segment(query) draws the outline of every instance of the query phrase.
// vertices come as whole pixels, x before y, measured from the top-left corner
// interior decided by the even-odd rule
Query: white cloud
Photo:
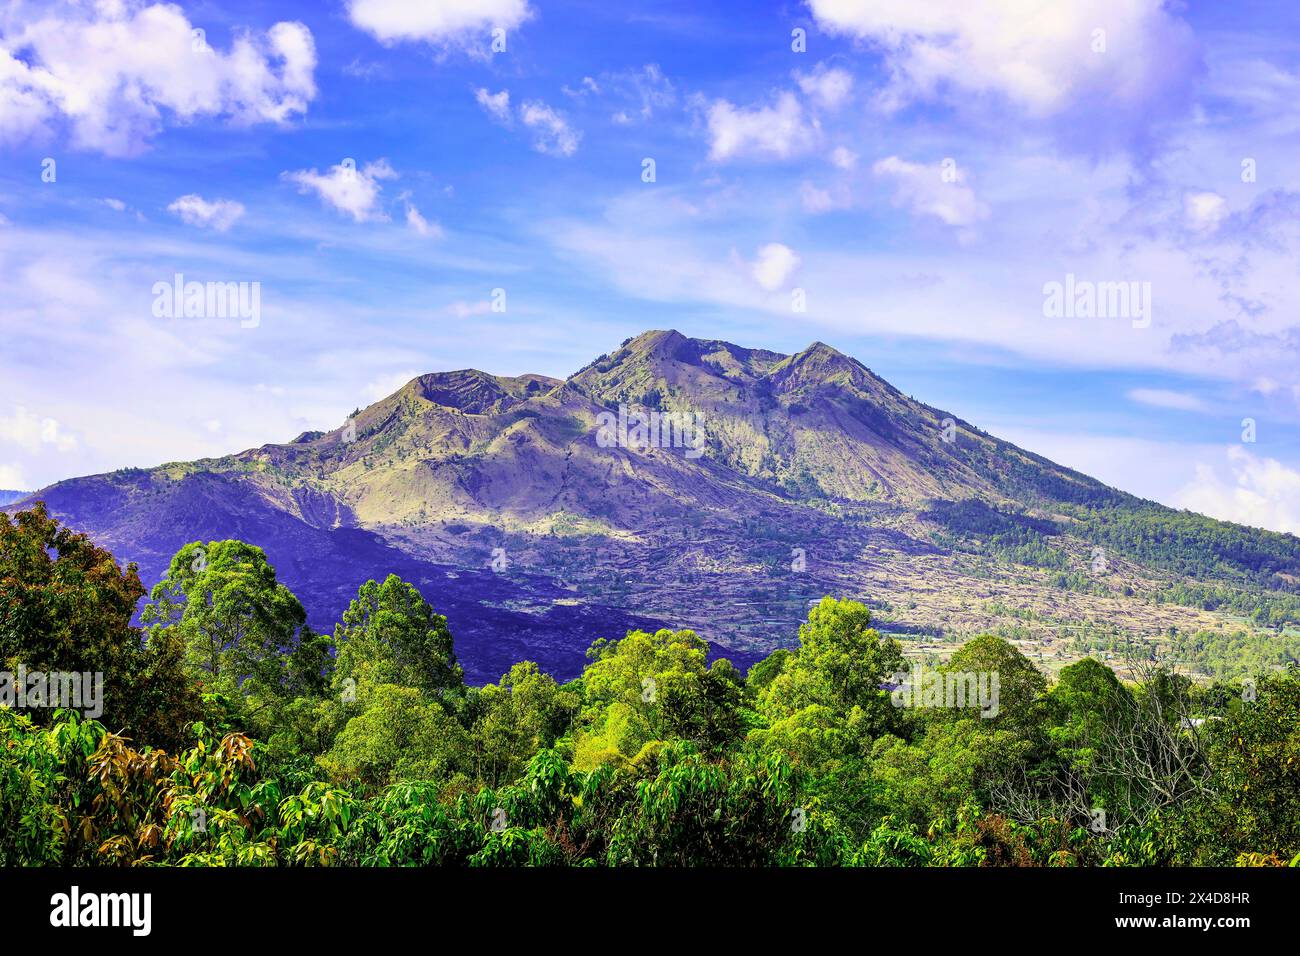
[[[168,205],[167,209],[178,216],[185,223],[203,228],[211,228],[220,232],[226,232],[245,212],[245,207],[240,203],[235,201],[220,199],[209,202],[197,194],[188,194],[180,197]]]
[[[830,211],[836,207],[837,203],[829,191],[815,186],[807,180],[800,184],[800,197],[802,206],[805,211],[812,214],[818,214]]]
[[[429,222],[414,205],[408,204],[406,208],[406,220],[409,227],[419,235],[423,237],[442,238],[445,233],[438,222]]]
[[[562,92],[569,97],[576,99],[580,99],[592,94],[600,95],[601,90],[600,86],[594,78],[590,76],[584,76],[580,84],[575,88],[568,87],[567,85],[562,87]]]
[[[490,94],[486,88],[478,88],[475,95],[477,103],[494,118],[504,124],[508,124],[511,117],[510,112],[509,91],[504,89],[495,94]]]
[[[799,182],[807,178],[838,202],[859,204],[844,184],[808,177],[748,182],[742,187],[721,180],[697,196],[687,193],[673,203],[654,191],[632,190],[603,205],[600,217],[542,219],[537,241],[557,246],[586,272],[595,271],[623,293],[650,302],[753,310],[766,316],[776,337],[789,327],[789,303],[761,291],[745,266],[727,262],[731,248],[750,250],[771,238],[795,246],[804,260],[796,283],[810,291],[805,322],[848,335],[904,335],[942,350],[957,350],[972,363],[988,362],[986,346],[1029,359],[1038,367],[1139,369],[1218,380],[1270,374],[1285,388],[1297,380],[1293,353],[1274,347],[1274,359],[1261,361],[1257,350],[1227,355],[1166,347],[1177,333],[1211,325],[1217,318],[1218,281],[1180,251],[1137,241],[1125,244],[1125,261],[1117,264],[1110,235],[1091,236],[1092,246],[1076,247],[1072,233],[1057,231],[1057,223],[1085,220],[1091,200],[1104,191],[1101,171],[1087,172],[1083,158],[1039,169],[1013,164],[995,181],[1009,218],[979,243],[957,243],[937,253],[933,233],[940,228],[962,232],[984,225],[947,227],[938,218],[917,220],[916,241],[890,240],[859,249],[854,225],[836,222],[797,238],[781,226],[782,218],[800,210]],[[1044,322],[1042,286],[1049,279],[1062,280],[1068,271],[1085,278],[1152,277],[1157,316],[1150,329],[1134,329],[1129,321]],[[1278,271],[1278,294],[1298,286],[1291,249],[1289,271]],[[941,168],[930,167],[930,183],[951,190],[960,184],[942,182]],[[1051,228],[1043,228],[1036,218],[1042,209],[1052,209]],[[1114,169],[1115,188],[1123,190],[1127,169]],[[894,182],[889,180],[883,204],[887,213]],[[1276,327],[1294,320],[1280,310]]]
[[[225,54],[213,48],[176,5],[118,0],[78,6],[67,4],[38,17],[9,17],[0,44],[0,141],[50,137],[61,125],[69,129],[73,146],[119,157],[139,153],[168,120],[182,124],[203,116],[226,116],[235,124],[284,123],[304,111],[317,92],[313,77],[316,61],[315,45],[309,29],[299,22],[278,22],[263,34],[241,32]]]
[[[800,263],[800,258],[793,250],[781,243],[769,243],[759,249],[756,261],[751,266],[751,277],[765,290],[774,291],[783,287]]]
[[[534,148],[538,151],[549,155],[572,156],[576,151],[581,134],[570,127],[565,117],[541,101],[530,101],[522,105],[519,112],[520,120],[528,127],[534,131]]]
[[[0,440],[17,444],[29,453],[37,453],[44,447],[51,447],[62,453],[76,450],[78,443],[76,437],[67,433],[55,418],[42,417],[22,406],[15,406],[12,416],[0,418]]]
[[[1184,411],[1205,411],[1207,406],[1201,399],[1189,394],[1170,390],[1143,388],[1136,388],[1127,392],[1127,397],[1131,400],[1141,404],[1162,408]]]
[[[819,131],[817,121],[806,119],[802,106],[792,92],[782,92],[773,104],[746,109],[737,107],[725,100],[715,100],[707,110],[707,123],[711,140],[710,159],[724,161],[747,155],[784,159],[807,151],[812,146]]]
[[[649,120],[656,112],[672,106],[677,101],[677,92],[672,82],[666,78],[658,64],[646,64],[640,71],[629,71],[604,75],[602,79],[613,95],[622,96],[636,104],[636,115],[643,120]],[[615,115],[624,117],[622,122],[630,122],[631,118],[626,111],[621,110]]]
[[[1120,435],[1069,430],[1071,425],[1059,419],[1049,421],[1018,413],[1010,419],[1001,416],[1006,413],[989,412],[978,417],[978,421],[989,433],[1059,464],[1095,478],[1115,488],[1173,507],[1178,507],[1177,495],[1193,472],[1195,462],[1218,453],[1217,445],[1165,441],[1124,434]],[[1074,423],[1086,429],[1091,423],[1084,417]]]
[[[420,41],[439,43],[465,39],[477,32],[486,34],[493,28],[513,29],[533,15],[526,0],[348,0],[348,14],[353,25],[387,44],[399,41]]]
[[[102,198],[100,202],[117,212],[124,212],[127,208],[127,204],[122,200],[114,198]]]
[[[599,79],[586,75],[576,87],[563,86],[561,91],[573,100],[581,102],[597,97],[619,106],[611,115],[611,120],[618,125],[627,125],[639,120],[650,120],[656,113],[674,105],[677,100],[677,89],[656,63],[650,63],[638,68],[600,74]]]
[[[1187,223],[1190,228],[1199,232],[1213,232],[1228,214],[1227,200],[1215,192],[1205,192],[1189,192],[1184,195],[1184,211]]]
[[[460,319],[489,314],[491,310],[491,303],[487,300],[472,302],[457,300],[447,306],[446,311],[450,314]]]
[[[372,402],[381,400],[388,397],[396,392],[420,374],[412,368],[402,371],[384,374],[373,379],[363,387],[362,392],[364,398]]]
[[[1300,534],[1300,472],[1290,468],[1275,459],[1258,457],[1238,445],[1226,449],[1226,469],[1205,463],[1197,464],[1195,478],[1178,493],[1178,505],[1221,519],[1272,530]]]
[[[801,90],[814,104],[833,111],[841,107],[851,94],[854,79],[846,70],[836,67],[828,67],[824,64],[819,64],[811,73],[805,74],[795,71],[794,76]]]
[[[838,146],[830,153],[830,159],[831,163],[841,169],[846,170],[852,169],[855,166],[858,159],[858,155],[844,146]]]
[[[1150,114],[1182,103],[1200,66],[1199,48],[1190,28],[1164,0],[987,0],[977,3],[959,0],[805,0],[821,29],[858,38],[883,55],[890,79],[880,102],[890,110],[912,101],[942,98],[968,110],[985,107],[984,93],[1003,97],[1029,117],[1046,118],[1078,106],[1084,111],[1086,130],[1063,130],[1067,135],[1082,132],[1085,139],[1142,133]]]
[[[946,176],[943,164],[928,166],[905,161],[896,156],[890,156],[876,162],[871,169],[876,175],[893,179],[896,184],[895,204],[909,208],[914,214],[935,216],[949,226],[969,226],[988,215],[988,208],[977,199],[972,189],[963,183],[964,175],[959,167],[950,167],[950,176]]]
[[[0,464],[0,488],[7,490],[28,490],[28,486],[20,469],[16,466]]]
[[[388,219],[386,215],[377,209],[382,180],[396,178],[397,174],[386,159],[380,159],[359,169],[349,160],[331,167],[324,173],[319,173],[315,168],[283,173],[283,177],[298,184],[300,193],[314,192],[325,202],[341,212],[348,214],[357,222]]]
[[[572,128],[564,115],[541,101],[529,101],[518,107],[518,118],[523,125],[533,132],[533,147],[539,152],[550,155],[571,156],[576,152],[582,134]],[[493,119],[505,126],[511,126],[513,121],[508,90],[504,89],[494,95],[484,88],[478,88],[475,93],[476,101]]]

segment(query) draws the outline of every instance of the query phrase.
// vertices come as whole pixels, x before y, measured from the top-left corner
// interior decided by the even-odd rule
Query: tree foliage
[[[690,630],[637,631],[592,645],[583,675],[564,685],[527,660],[483,688],[466,687],[447,624],[417,588],[395,576],[364,583],[330,639],[306,626],[306,610],[281,583],[260,549],[237,541],[186,544],[145,608],[149,637],[129,623],[143,591],[136,574],[38,509],[0,522],[0,649],[5,665],[104,671],[116,696],[99,722],[72,710],[0,711],[0,865],[462,866],[863,866],[1300,865],[1300,675],[1291,667],[1201,685],[1151,662],[1128,662],[1137,679],[1126,682],[1092,658],[1067,666],[1053,682],[1007,640],[984,634],[965,641],[933,675],[945,681],[996,674],[997,706],[892,692],[909,671],[899,642],[878,633],[864,604],[827,598],[811,608],[794,646],[778,650],[743,676]],[[968,514],[1018,536],[1005,517]]]

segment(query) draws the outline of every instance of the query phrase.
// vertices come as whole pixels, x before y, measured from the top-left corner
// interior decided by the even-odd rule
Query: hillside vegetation
[[[875,628],[861,603],[824,598],[809,610],[793,647],[776,651],[743,674],[689,630],[633,631],[593,642],[580,676],[562,682],[525,660],[481,688],[467,685],[446,620],[416,587],[394,575],[362,585],[329,636],[309,627],[306,610],[257,547],[235,540],[187,542],[144,602],[144,631],[129,623],[145,591],[135,570],[36,508],[0,521],[0,662],[8,670],[102,672],[107,686],[99,720],[84,719],[75,708],[0,709],[0,865],[694,866],[1111,866],[1300,864],[1300,678],[1295,669],[1269,669],[1246,680],[1200,685],[1155,665],[1130,682],[1092,658],[1068,665],[1052,680],[1006,640],[983,634],[966,642],[926,680],[908,676],[901,645]],[[968,678],[998,691],[977,703],[921,689]]]

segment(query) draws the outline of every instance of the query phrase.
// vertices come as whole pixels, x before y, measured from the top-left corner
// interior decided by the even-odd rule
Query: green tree
[[[613,865],[664,866],[775,866],[806,824],[807,810],[797,805],[793,772],[780,754],[763,758],[744,756],[732,761],[708,761],[688,742],[671,743],[658,753],[656,772],[638,785],[636,802],[622,814],[612,829],[607,860]]]
[[[1130,712],[1133,705],[1132,693],[1123,686],[1110,668],[1091,657],[1062,668],[1050,695],[1056,720],[1049,733],[1053,741],[1062,748],[1062,756],[1077,768],[1088,768],[1095,760],[1095,747],[1103,738],[1107,724]]]
[[[453,702],[464,696],[463,671],[456,659],[452,638],[445,617],[436,613],[415,587],[391,573],[382,583],[370,580],[363,584],[335,630],[337,656],[334,679],[336,686],[350,680],[356,685],[396,684]]]
[[[1041,727],[1044,716],[1044,699],[1047,688],[1047,678],[1034,664],[1009,642],[993,635],[982,635],[965,642],[942,669],[946,673],[967,673],[997,675],[999,690],[998,711],[995,717],[982,721],[990,728],[1015,730],[1023,734],[1032,735]]]
[[[576,746],[575,764],[585,770],[611,759],[617,763],[638,757],[651,744],[669,740],[689,740],[706,749],[715,750],[737,739],[740,723],[741,677],[732,665],[722,658],[707,666],[708,644],[688,630],[674,632],[664,628],[653,635],[638,630],[617,641],[598,640],[588,651],[589,663],[583,675],[584,704]]]
[[[858,602],[827,597],[809,611],[808,621],[799,628],[800,648],[788,653],[780,673],[770,678],[759,694],[759,709],[770,720],[780,720],[813,705],[821,706],[842,717],[858,711],[852,719],[866,734],[874,736],[896,725],[898,715],[884,686],[887,678],[905,667],[899,644],[891,638],[884,638],[870,626],[870,610]]]
[[[1218,801],[1210,808],[1219,840],[1243,853],[1274,854],[1285,860],[1300,857],[1300,681],[1293,673],[1257,678],[1230,713],[1224,720],[1211,722],[1210,758]]]
[[[145,593],[134,564],[121,568],[111,553],[53,520],[42,502],[13,518],[0,512],[0,669],[15,671],[21,665],[30,670],[101,674],[103,684],[102,723],[146,742],[164,747],[175,743],[200,712],[197,691],[181,671],[180,648],[167,637],[151,636],[146,644],[143,632],[130,624],[138,601]],[[40,724],[52,718],[50,710],[32,711],[31,718]]]
[[[182,547],[173,558],[165,578],[155,586],[141,618],[157,632],[165,627],[174,627],[185,647],[185,668],[210,691],[228,693],[288,695],[294,682],[302,684],[301,662],[320,659],[316,635],[305,629],[306,613],[301,603],[286,586],[279,582],[262,549],[238,540],[192,542]],[[305,640],[305,648],[292,669],[290,663],[300,649],[300,634]]]
[[[367,685],[358,701],[361,712],[348,721],[321,762],[337,779],[358,781],[371,790],[400,780],[448,783],[463,769],[470,752],[469,734],[440,703],[427,697],[415,688],[381,684],[373,687]]]
[[[552,677],[541,672],[534,662],[522,662],[513,666],[498,684],[489,684],[480,690],[477,706],[481,712],[472,729],[476,778],[494,787],[517,779],[537,752],[552,746],[559,737],[567,733],[581,703],[577,692],[561,688]]]

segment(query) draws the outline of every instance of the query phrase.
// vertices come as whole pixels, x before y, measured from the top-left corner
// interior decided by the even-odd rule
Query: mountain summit
[[[63,481],[25,500],[43,499],[57,517],[139,566],[147,585],[159,578],[172,554],[186,541],[239,538],[263,547],[285,581],[328,629],[364,580],[395,571],[415,583],[449,619],[468,675],[493,680],[513,661],[531,658],[565,676],[576,672],[592,640],[619,637],[629,627],[691,627],[740,664],[792,639],[809,602],[827,594],[865,599],[894,633],[954,641],[981,630],[1003,629],[1048,660],[1066,661],[1082,640],[1149,640],[1172,633],[1224,632],[1284,622],[1297,615],[1300,543],[1290,536],[1244,529],[1144,502],[985,433],[964,421],[905,396],[865,366],[820,341],[791,356],[667,331],[646,331],[563,380],[537,375],[503,377],[472,369],[421,375],[336,428],[214,459]]]

